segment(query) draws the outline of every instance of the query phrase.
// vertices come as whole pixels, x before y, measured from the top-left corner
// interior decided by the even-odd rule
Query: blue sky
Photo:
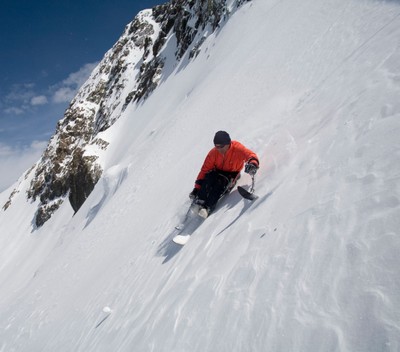
[[[88,76],[95,65],[112,46],[123,32],[125,25],[129,23],[139,11],[167,1],[165,0],[40,0],[2,0],[0,16],[0,161],[2,172],[0,172],[0,192],[15,181],[23,171],[36,161],[55,129],[56,124],[79,87]]]

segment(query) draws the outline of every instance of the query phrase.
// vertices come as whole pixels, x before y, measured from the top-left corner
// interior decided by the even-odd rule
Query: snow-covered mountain
[[[0,194],[0,290],[0,351],[377,351],[400,351],[400,161],[399,122],[400,114],[400,3],[395,1],[351,0],[310,0],[194,1],[173,1],[138,14],[72,101],[40,161],[11,188]],[[216,131],[223,129],[259,154],[261,165],[256,181],[257,201],[248,203],[234,190],[208,219],[191,229],[192,238],[183,248],[171,243],[175,225],[182,220],[189,205],[188,195]],[[243,173],[240,185],[250,184],[249,177]]]
[[[244,1],[222,0],[202,1],[176,0],[139,13],[127,27],[121,37],[96,68],[71,103],[63,118],[57,125],[57,129],[41,159],[28,173],[25,177],[31,179],[27,197],[33,200],[40,199],[34,222],[36,227],[42,226],[67,198],[75,213],[81,207],[102,175],[103,166],[99,157],[107,148],[109,143],[98,135],[108,129],[118,120],[130,104],[144,101],[161,82],[167,79],[179,62],[186,64],[198,54],[205,39],[219,27],[223,26],[226,21]],[[12,192],[9,200],[4,206],[5,211],[10,205],[13,197],[24,185],[21,181]],[[182,58],[188,52],[184,61]]]

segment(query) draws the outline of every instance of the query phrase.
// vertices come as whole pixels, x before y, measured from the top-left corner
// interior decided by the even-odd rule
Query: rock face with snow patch
[[[129,105],[143,101],[156,89],[162,77],[168,74],[163,71],[168,52],[174,52],[173,60],[179,61],[187,54],[188,60],[196,57],[206,37],[217,29],[245,0],[172,0],[167,3],[139,13],[131,23],[127,25],[123,34],[113,47],[106,54],[73,100],[58,124],[56,130],[39,162],[32,168],[27,176],[30,181],[30,186],[27,193],[28,199],[39,202],[34,221],[37,227],[42,226],[68,197],[73,210],[77,212],[89,195],[102,175],[103,167],[98,157],[106,150],[109,143],[101,137],[101,133],[111,127]],[[3,207],[4,211],[11,205],[13,197],[20,192],[18,186],[12,193],[8,202]],[[168,41],[173,36],[175,41]]]

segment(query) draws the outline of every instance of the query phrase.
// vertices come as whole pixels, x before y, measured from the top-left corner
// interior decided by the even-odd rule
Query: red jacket
[[[204,179],[207,173],[215,169],[227,172],[235,172],[239,173],[242,169],[245,162],[249,162],[253,163],[259,167],[259,163],[257,155],[252,151],[248,149],[238,141],[232,141],[230,146],[224,155],[219,152],[215,147],[209,152],[197,177],[195,186],[198,190],[201,186],[197,182]]]

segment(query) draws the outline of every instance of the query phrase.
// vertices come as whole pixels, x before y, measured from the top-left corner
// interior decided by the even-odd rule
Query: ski
[[[251,175],[252,180],[252,184],[250,190],[248,191],[244,188],[242,186],[238,186],[237,188],[240,195],[244,198],[252,201],[258,198],[258,197],[254,192],[255,180],[255,176],[253,175]]]
[[[244,188],[240,186],[237,187],[237,188],[240,195],[244,198],[252,201],[258,198],[258,197],[252,190],[248,191]]]
[[[176,232],[172,239],[173,242],[182,246],[186,244],[190,238],[191,234],[199,227],[204,220],[199,214],[200,206],[194,203],[193,202],[190,206],[188,211],[183,222],[175,227]]]
[[[188,234],[186,235],[177,235],[173,238],[173,242],[175,243],[183,246],[184,245],[189,241],[190,237],[190,235]]]

